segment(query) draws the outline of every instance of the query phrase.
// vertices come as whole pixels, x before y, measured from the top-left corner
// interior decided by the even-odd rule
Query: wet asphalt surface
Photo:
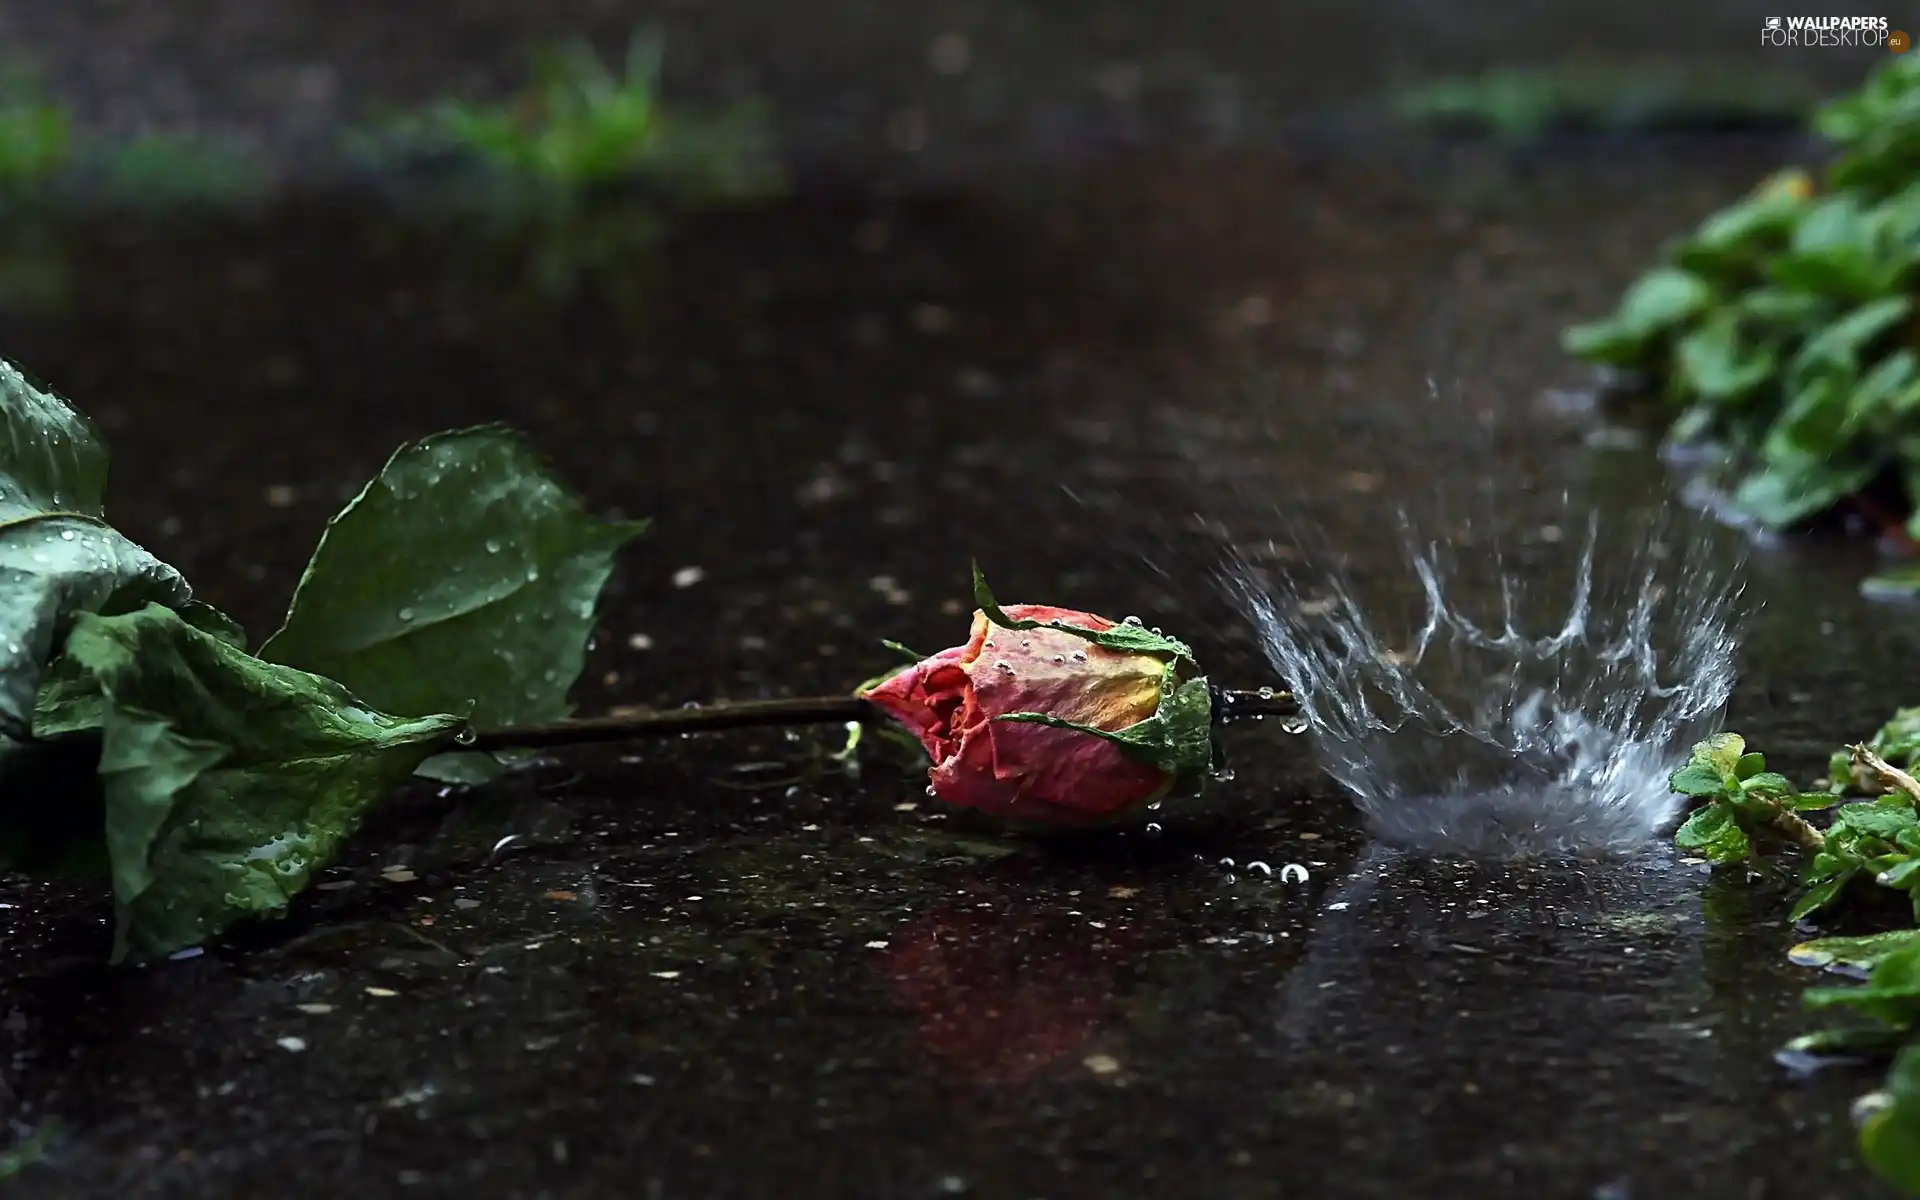
[[[1235,776],[1145,832],[1047,846],[1003,840],[932,807],[912,766],[875,751],[855,778],[824,761],[821,737],[748,732],[574,752],[484,792],[399,796],[287,920],[236,931],[193,959],[111,972],[105,888],[1,879],[0,1092],[13,1137],[55,1123],[46,1160],[3,1188],[24,1196],[892,1197],[1861,1197],[1889,1194],[1856,1163],[1846,1105],[1876,1074],[1786,1075],[1770,1053],[1805,1029],[1782,887],[1716,880],[1657,846],[1630,864],[1499,866],[1410,861],[1370,840],[1297,739],[1261,726],[1228,733]],[[1268,146],[1165,144],[1000,169],[956,155],[942,183],[815,159],[783,200],[644,223],[616,211],[578,242],[487,240],[346,190],[308,189],[245,214],[69,220],[15,232],[0,279],[0,347],[100,420],[116,451],[110,513],[260,638],[272,629],[322,523],[403,438],[491,419],[522,427],[599,509],[656,518],[608,589],[581,709],[843,691],[888,663],[881,636],[929,650],[964,638],[967,559],[979,557],[1003,598],[1137,614],[1193,642],[1216,679],[1270,683],[1249,631],[1208,578],[1227,548],[1277,538],[1391,592],[1402,570],[1393,513],[1482,513],[1529,572],[1553,572],[1571,515],[1650,528],[1671,486],[1648,441],[1604,428],[1555,342],[1562,324],[1603,310],[1664,237],[1726,201],[1795,147],[1779,140],[1578,142],[1516,157],[1427,142],[1338,145],[1312,137]],[[1910,611],[1857,599],[1870,548],[1805,542],[1746,549],[1748,633],[1731,724],[1801,779],[1887,715],[1920,658]],[[55,21],[15,3],[0,10],[17,27]],[[1305,865],[1303,885],[1248,863]]]

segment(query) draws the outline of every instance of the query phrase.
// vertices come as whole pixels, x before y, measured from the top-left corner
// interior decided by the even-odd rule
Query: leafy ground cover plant
[[[1796,922],[1820,913],[1886,920],[1896,910],[1915,925],[1863,935],[1826,937],[1796,945],[1789,954],[1793,962],[1863,979],[1859,986],[1809,988],[1803,999],[1809,1009],[1849,1019],[1788,1042],[1783,1057],[1892,1060],[1884,1086],[1862,1097],[1854,1109],[1862,1151],[1877,1173],[1910,1192],[1920,1194],[1920,810],[1920,781],[1889,757],[1912,761],[1917,749],[1914,710],[1902,710],[1870,740],[1835,753],[1829,779],[1810,792],[1799,792],[1785,776],[1765,770],[1765,762],[1736,734],[1722,734],[1694,746],[1689,762],[1672,776],[1671,786],[1699,805],[1675,834],[1677,846],[1721,866],[1758,860],[1764,849],[1796,849],[1805,855],[1798,895],[1788,918]],[[1800,814],[1827,812],[1824,829]]]
[[[1820,174],[1798,169],[1782,171],[1669,247],[1662,260],[1627,290],[1612,315],[1566,330],[1563,344],[1574,355],[1628,374],[1645,386],[1671,415],[1670,442],[1711,446],[1721,452],[1717,476],[1737,513],[1769,529],[1789,529],[1846,506],[1913,544],[1920,539],[1920,357],[1916,357],[1914,285],[1920,245],[1920,58],[1893,55],[1854,93],[1821,107],[1813,125],[1835,154]],[[1910,571],[1877,577],[1866,586],[1873,593],[1911,590],[1920,578]]]
[[[148,959],[197,944],[239,919],[280,912],[330,860],[373,804],[414,773],[474,781],[499,770],[491,756],[461,750],[477,722],[544,722],[566,717],[600,594],[618,551],[644,523],[595,519],[514,433],[496,426],[447,432],[404,446],[327,527],[279,631],[253,652],[238,625],[197,599],[180,573],[112,528],[103,510],[108,451],[89,421],[0,362],[0,866],[99,865],[110,878],[116,906],[115,961]]]

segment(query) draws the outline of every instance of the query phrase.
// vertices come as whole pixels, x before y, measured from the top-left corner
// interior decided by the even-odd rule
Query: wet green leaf
[[[1886,887],[1903,890],[1911,889],[1916,883],[1920,883],[1920,860],[1910,858],[1883,870],[1875,881]]]
[[[1911,807],[1901,804],[1855,803],[1842,806],[1836,810],[1834,826],[1857,834],[1879,838],[1890,841],[1903,832],[1920,827],[1920,818]]]
[[[1723,803],[1716,802],[1696,811],[1675,833],[1675,843],[1682,849],[1697,853],[1712,863],[1740,862],[1749,856],[1751,847],[1747,834],[1739,826],[1731,808]]]
[[[1790,797],[1796,792],[1792,784],[1785,776],[1775,772],[1763,771],[1741,780],[1741,789],[1744,794],[1779,799]]]
[[[1857,987],[1808,989],[1802,999],[1807,1007],[1817,1009],[1847,1007],[1890,1024],[1909,1028],[1920,1014],[1920,948],[1906,948],[1886,954],[1873,968],[1866,984]]]
[[[82,617],[66,643],[65,659],[100,699],[100,763],[117,917],[114,959],[145,959],[199,943],[239,919],[278,913],[331,858],[369,808],[431,754],[448,746],[463,721],[446,714],[407,719],[372,711],[334,681],[253,658],[218,636],[200,631],[163,606],[151,605],[130,614]]]
[[[1863,936],[1820,938],[1796,945],[1789,951],[1788,958],[1798,965],[1831,969],[1846,968],[1869,972],[1890,955],[1906,951],[1920,951],[1920,929],[1908,929]]]
[[[31,727],[36,698],[44,674],[75,614],[92,611],[124,611],[153,600],[176,606],[187,603],[191,593],[180,574],[106,525],[102,516],[108,454],[88,421],[59,398],[33,387],[15,367],[0,360],[0,741],[24,739]]]
[[[259,651],[262,658],[336,679],[371,706],[402,715],[469,712],[476,725],[545,723],[571,714],[568,694],[582,668],[600,594],[620,548],[644,528],[644,522],[595,519],[518,436],[496,426],[436,434],[398,450],[375,479],[330,522],[296,591],[284,624]],[[473,765],[442,762],[447,771],[471,772]]]
[[[1851,870],[1845,870],[1815,885],[1802,895],[1790,911],[1789,921],[1798,921],[1811,914],[1827,907],[1837,900],[1856,873]]]
[[[1781,801],[1784,807],[1794,812],[1818,811],[1830,808],[1839,802],[1839,797],[1826,793],[1800,793],[1782,797]]]
[[[1695,744],[1692,748],[1688,762],[1670,777],[1670,787],[1676,793],[1697,797],[1720,796],[1735,785],[1738,765],[1745,754],[1744,739],[1733,733],[1723,733]]]

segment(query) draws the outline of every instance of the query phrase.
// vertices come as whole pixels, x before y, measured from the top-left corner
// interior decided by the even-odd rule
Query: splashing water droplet
[[[1309,878],[1309,873],[1306,867],[1297,863],[1290,863],[1283,866],[1278,874],[1283,884],[1305,884]]]
[[[1598,519],[1590,519],[1586,539],[1535,548],[1578,558],[1510,572],[1494,553],[1491,581],[1465,579],[1445,542],[1421,543],[1403,514],[1409,561],[1420,598],[1407,628],[1387,637],[1337,574],[1306,589],[1291,577],[1276,589],[1243,563],[1233,590],[1256,626],[1267,658],[1302,704],[1300,717],[1283,719],[1283,728],[1308,733],[1322,766],[1347,789],[1382,840],[1421,851],[1491,857],[1627,854],[1657,836],[1679,813],[1667,782],[1694,742],[1716,728],[1735,677],[1734,587],[1703,526],[1686,552],[1656,557],[1647,548],[1665,539],[1642,527],[1624,529],[1603,555]],[[1563,574],[1572,598],[1547,610],[1534,584]],[[1494,596],[1495,621],[1475,616],[1470,596]],[[1329,595],[1332,604],[1302,604],[1302,597]]]

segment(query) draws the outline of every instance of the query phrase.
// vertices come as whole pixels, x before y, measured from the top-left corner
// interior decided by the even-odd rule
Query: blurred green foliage
[[[659,97],[661,41],[644,33],[632,40],[623,69],[616,74],[590,46],[574,41],[536,54],[527,86],[517,94],[493,103],[446,100],[389,120],[353,140],[361,158],[384,170],[443,163],[457,175],[478,175],[490,185],[490,199],[573,201],[595,190],[644,181],[661,186],[681,198],[708,200],[758,196],[778,189],[782,181],[760,109],[745,105],[719,114],[695,114],[667,108]]]
[[[1499,69],[1472,76],[1439,80],[1406,90],[1393,99],[1392,109],[1403,121],[1428,127],[1490,134],[1504,142],[1528,142],[1556,132],[1631,132],[1788,124],[1802,121],[1817,99],[1809,82],[1797,75],[1725,68],[1711,69],[1664,63],[1615,64],[1577,63],[1549,69]]]
[[[1673,415],[1670,441],[1711,445],[1723,452],[1721,479],[1737,512],[1769,529],[1789,529],[1879,487],[1892,487],[1903,515],[1920,495],[1920,349],[1913,296],[1920,246],[1920,56],[1891,56],[1858,92],[1830,103],[1816,115],[1815,127],[1837,153],[1820,178],[1801,169],[1781,172],[1671,246],[1661,262],[1630,287],[1611,316],[1568,329],[1563,345],[1578,357],[1627,372],[1650,387]],[[1898,581],[1883,576],[1868,585],[1875,593],[1895,589]],[[1908,521],[1906,534],[1920,541],[1920,515]]]

